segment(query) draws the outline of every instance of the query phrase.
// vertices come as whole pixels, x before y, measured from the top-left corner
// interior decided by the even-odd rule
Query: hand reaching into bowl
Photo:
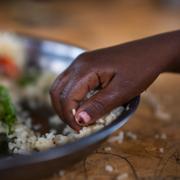
[[[75,61],[63,73],[59,75],[53,84],[50,91],[52,103],[57,114],[74,129],[78,131],[80,130],[82,126],[86,126],[92,124],[99,118],[107,113],[116,107],[125,103],[142,92],[147,89],[158,76],[161,72],[180,72],[180,31],[175,31],[158,35],[111,47],[83,53],[75,59]],[[87,93],[95,89],[99,89],[98,93],[86,100]],[[76,110],[75,116],[73,115],[72,110]]]

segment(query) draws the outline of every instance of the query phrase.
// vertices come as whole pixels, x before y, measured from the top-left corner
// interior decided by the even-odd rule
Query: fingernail
[[[77,119],[76,117],[76,122],[80,125],[87,125],[91,120],[91,118],[87,112],[83,111],[79,113]]]

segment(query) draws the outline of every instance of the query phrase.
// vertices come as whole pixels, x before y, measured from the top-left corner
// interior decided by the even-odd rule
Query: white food
[[[106,152],[110,152],[112,149],[112,148],[108,146],[109,147],[105,147],[104,149]]]
[[[38,133],[34,132],[31,128],[31,120],[29,117],[27,122],[23,119],[19,118],[14,127],[15,130],[13,134],[9,135],[9,137],[11,140],[8,145],[11,152],[21,154],[26,154],[36,150],[40,151],[48,149],[58,145],[62,145],[69,142],[73,142],[74,141],[97,131],[103,128],[108,124],[114,120],[120,115],[122,111],[122,107],[118,107],[109,114],[98,120],[96,124],[87,127],[83,127],[78,134],[77,132],[76,132],[67,125],[64,129],[62,134],[56,134],[55,131],[50,132],[40,136]],[[117,137],[113,137],[113,141],[117,141],[121,143],[122,142],[124,137],[124,133],[122,132],[121,131]],[[58,117],[54,116],[49,120],[54,122],[55,124],[56,122]],[[0,123],[0,132],[4,132],[6,131],[5,127],[3,127]],[[61,124],[61,121],[57,122]]]
[[[161,148],[159,149],[160,153],[164,153],[164,148]]]
[[[122,143],[124,140],[124,132],[122,131],[120,132],[118,132],[120,133],[116,136],[111,137],[109,140],[110,143],[119,142],[117,143]]]
[[[116,180],[123,180],[128,179],[128,174],[126,173],[125,173],[118,175],[116,178]]]
[[[128,131],[127,133],[126,131],[126,136],[131,139],[133,140],[137,140],[137,135],[132,132]]]
[[[144,94],[143,92],[143,97],[144,97],[146,101],[147,99],[148,104],[153,108],[154,114],[159,120],[166,121],[170,121],[171,117],[171,114],[166,111],[165,111],[163,106],[159,101],[155,95],[148,91],[147,90]]]
[[[113,167],[110,165],[106,165],[105,168],[106,171],[109,172],[113,172]]]
[[[59,173],[60,178],[61,177],[65,175],[65,171],[64,170],[60,170]]]
[[[160,134],[155,134],[155,139],[159,139],[166,140],[167,139],[167,135],[164,133]]]
[[[74,117],[76,113],[76,109],[72,109],[72,113]]]

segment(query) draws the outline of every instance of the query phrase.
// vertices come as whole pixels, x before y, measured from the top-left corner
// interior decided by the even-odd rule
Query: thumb
[[[103,89],[86,101],[80,106],[76,113],[75,118],[76,122],[81,126],[86,126],[90,124],[92,124],[99,118],[103,116],[119,105],[121,101],[118,97],[118,93],[113,92],[113,91],[108,88],[104,88],[106,89]]]

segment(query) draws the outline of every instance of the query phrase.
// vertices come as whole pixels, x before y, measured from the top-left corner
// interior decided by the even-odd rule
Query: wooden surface
[[[14,1],[10,3],[4,2],[0,4],[0,29],[24,32],[39,36],[62,40],[80,45],[89,49],[93,49],[116,44],[154,34],[180,28],[180,11],[177,6],[169,8],[165,6],[159,6],[158,1],[144,0],[139,0],[131,1],[119,0],[105,1],[40,1],[23,1],[18,3]],[[57,179],[87,179],[91,180],[128,179],[180,179],[180,96],[180,77],[176,75],[165,74],[160,76],[156,82],[151,87],[143,96],[140,106],[137,112],[125,126],[110,137],[109,139],[121,132],[125,132],[125,137],[123,143],[113,142],[106,142],[86,159],[70,169],[65,170],[65,174],[62,177],[58,175],[52,177],[48,180]],[[104,169],[108,165],[112,166],[113,170],[109,172]],[[138,138],[128,136],[128,132],[135,134]],[[107,151],[107,147],[111,147],[111,151]]]

